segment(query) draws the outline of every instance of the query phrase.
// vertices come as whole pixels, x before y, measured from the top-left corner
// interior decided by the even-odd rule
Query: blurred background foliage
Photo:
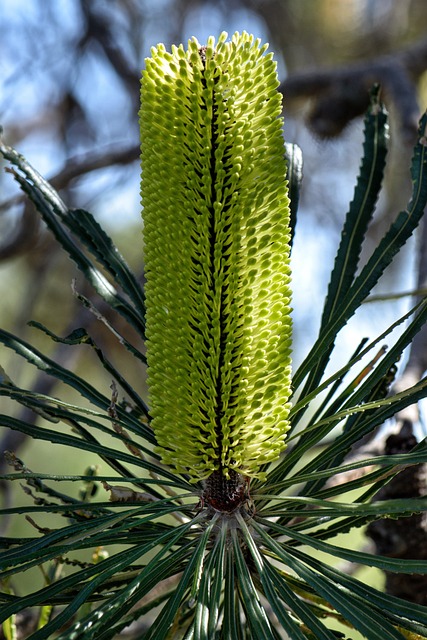
[[[305,169],[294,255],[295,360],[299,361],[314,336],[344,214],[350,201],[361,154],[362,113],[367,105],[368,87],[380,80],[391,117],[391,149],[385,188],[371,232],[373,242],[385,228],[388,217],[406,205],[411,186],[407,169],[416,134],[416,121],[427,104],[427,3],[423,0],[194,0],[3,0],[0,4],[0,120],[7,143],[19,149],[33,165],[58,188],[68,206],[89,209],[107,229],[139,277],[143,278],[139,192],[139,149],[138,112],[140,71],[152,45],[162,41],[168,48],[195,36],[202,42],[211,34],[244,29],[269,42],[276,57],[284,96],[285,138],[302,147]],[[0,172],[0,322],[3,327],[31,340],[64,364],[97,379],[91,381],[105,389],[111,384],[94,361],[89,347],[77,349],[53,343],[26,324],[30,319],[39,320],[61,336],[82,325],[92,334],[95,317],[72,295],[71,282],[77,277],[76,290],[89,296],[82,278],[17,190],[10,176]],[[343,337],[343,362],[364,333],[370,334],[375,323],[375,336],[410,305],[408,298],[391,302],[391,316],[385,303],[370,305],[358,315]],[[395,293],[416,286],[417,246],[411,242],[383,280],[381,293]],[[136,388],[144,386],[144,372],[132,358],[123,362],[123,352],[112,334],[97,322],[96,341],[114,360],[120,355],[120,368]],[[32,372],[0,346],[0,362],[18,386],[33,385],[39,392],[54,393],[51,380]],[[19,433],[2,438],[0,449],[20,449]],[[39,442],[24,454],[27,462],[44,456]]]

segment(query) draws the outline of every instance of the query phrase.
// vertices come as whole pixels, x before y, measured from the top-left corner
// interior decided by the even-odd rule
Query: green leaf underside
[[[149,383],[154,430],[164,462],[198,480],[220,469],[227,477],[231,469],[255,477],[261,465],[276,458],[283,448],[287,424],[290,371],[289,205],[281,118],[281,102],[275,65],[270,54],[247,34],[236,35],[227,43],[223,33],[215,47],[213,38],[204,49],[193,39],[186,50],[181,46],[168,53],[161,44],[153,50],[142,79],[141,136],[142,142],[142,194],[145,246]]]

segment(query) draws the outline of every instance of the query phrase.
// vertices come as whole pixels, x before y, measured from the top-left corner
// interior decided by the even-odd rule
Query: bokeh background
[[[409,161],[416,136],[416,121],[427,105],[427,2],[423,0],[0,0],[0,118],[4,140],[18,149],[58,189],[68,206],[89,209],[105,227],[137,274],[143,278],[142,227],[139,197],[139,77],[151,47],[161,41],[168,47],[195,36],[202,44],[210,34],[245,30],[270,43],[276,58],[284,99],[285,139],[300,146],[304,157],[304,178],[293,257],[295,347],[294,360],[299,363],[315,336],[341,227],[356,179],[362,151],[363,112],[371,84],[380,80],[390,117],[390,157],[384,189],[368,238],[366,256],[400,209],[405,207],[410,191]],[[0,171],[0,325],[38,345],[68,367],[74,367],[105,391],[110,385],[89,349],[57,346],[26,323],[35,319],[62,336],[84,325],[135,387],[144,387],[145,371],[125,356],[113,336],[73,296],[71,284],[76,277],[79,292],[90,295],[82,278],[22,197],[9,174]],[[342,334],[332,366],[343,364],[363,336],[375,337],[410,307],[409,295],[388,301],[374,301],[364,307]],[[375,294],[381,296],[410,291],[417,283],[418,244],[412,240],[388,271]],[[14,448],[36,471],[57,471],[58,460],[42,444],[23,441],[15,434],[0,434],[0,450]],[[0,346],[0,364],[16,384],[59,395],[51,380],[36,373]],[[83,473],[87,461],[63,457],[61,471]],[[17,410],[0,397],[1,412]]]

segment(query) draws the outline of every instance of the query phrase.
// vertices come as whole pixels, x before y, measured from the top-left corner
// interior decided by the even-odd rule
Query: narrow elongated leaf
[[[145,334],[144,320],[131,304],[122,296],[72,239],[60,223],[55,215],[51,200],[44,199],[43,190],[39,190],[41,182],[47,184],[36,171],[36,186],[32,185],[16,172],[15,178],[20,185],[22,190],[27,194],[54,235],[57,240],[82,272],[88,281],[105,301],[128,321],[143,338]],[[56,203],[61,201],[60,209],[62,213],[65,206],[54,191],[50,187],[50,191],[55,195],[51,198]]]
[[[86,380],[78,376],[47,357],[28,343],[4,330],[0,330],[0,342],[17,353],[40,370],[62,381],[76,390],[92,404],[102,408],[108,413],[108,409],[111,403],[111,399],[102,394]],[[134,417],[119,406],[117,406],[117,413],[120,418],[124,419],[125,423],[133,422],[135,427],[147,440],[153,444],[155,443],[155,439],[150,428]]]
[[[335,382],[332,383],[326,396],[320,405],[316,410],[310,420],[311,423],[315,423],[322,416],[330,414],[334,409],[337,410],[341,407],[343,402],[342,397],[345,394],[341,393],[339,397],[333,400],[342,384],[345,377],[347,375],[363,352],[365,351],[364,348],[368,342],[368,338],[364,338],[360,343],[348,362],[347,368],[345,368],[340,375],[337,375]]]
[[[224,545],[222,547],[222,558],[218,554],[218,548],[216,545],[209,555],[206,561],[204,570],[201,576],[199,592],[198,591],[194,628],[194,640],[208,640],[215,637],[215,631],[219,626],[219,619],[218,615],[220,606],[220,601],[222,589],[223,565]]]
[[[208,524],[198,541],[197,546],[192,555],[181,579],[173,595],[155,622],[154,622],[146,636],[146,640],[159,640],[166,638],[173,621],[184,598],[185,594],[189,595],[191,583],[203,567],[207,547],[212,529],[215,525],[215,519]],[[195,595],[192,590],[190,595]],[[200,594],[197,594],[197,601]]]
[[[359,421],[353,423],[353,427],[352,431],[345,431],[336,438],[325,451],[321,452],[315,459],[307,463],[302,472],[304,473],[316,470],[314,469],[323,470],[329,466],[334,467],[340,462],[351,449],[355,443],[391,418],[399,411],[406,407],[411,405],[426,397],[427,387],[427,379],[426,379],[408,391],[390,398],[390,402],[373,407],[373,411],[368,411],[369,405],[366,406],[367,411]],[[319,488],[319,484],[315,483],[310,486],[310,491],[314,491]]]
[[[322,574],[332,582],[342,587],[344,592],[356,594],[360,599],[362,611],[364,607],[364,601],[366,601],[380,612],[395,625],[422,635],[427,637],[427,607],[395,597],[389,594],[385,594],[332,567],[329,566],[315,558],[299,550],[293,549],[292,554]]]
[[[364,152],[356,187],[344,224],[340,242],[329,284],[322,317],[320,332],[336,313],[344,294],[352,284],[355,276],[365,235],[375,209],[383,177],[387,150],[388,134],[387,114],[379,98],[379,87],[377,86],[371,91],[371,103],[364,120]]]
[[[109,638],[116,638],[121,631],[133,623],[138,622],[144,615],[161,606],[173,595],[173,590],[168,592],[168,591],[156,598],[149,599],[148,604],[141,606],[137,606],[128,614],[122,617],[119,622],[110,626],[105,633],[98,634],[96,640],[106,640]]]
[[[140,396],[127,381],[125,377],[113,366],[89,334],[82,328],[75,330],[70,335],[65,338],[60,338],[40,323],[34,321],[29,323],[30,326],[33,326],[41,330],[53,340],[62,344],[75,345],[79,345],[84,344],[92,347],[98,358],[107,372],[116,380],[123,390],[141,411],[145,416],[149,417],[149,413],[147,405]],[[145,356],[129,345],[130,349],[134,355],[140,359],[145,363]]]
[[[90,441],[96,441],[92,435],[94,431],[99,431],[127,445],[132,446],[140,452],[144,452],[150,457],[157,457],[146,445],[134,441],[120,432],[114,430],[110,424],[112,420],[110,416],[56,400],[50,397],[23,389],[15,388],[4,388],[0,386],[0,396],[4,395],[15,400],[24,406],[32,410],[51,422],[55,423],[62,422],[70,425],[86,439]],[[140,436],[140,429],[136,429],[134,423],[115,420],[115,424],[127,429]],[[90,433],[86,430],[85,425],[90,429]]]
[[[389,640],[404,640],[404,636],[383,617],[380,612],[370,607],[366,599],[358,602],[355,597],[349,598],[343,597],[342,590],[336,586],[336,584],[324,579],[322,575],[316,573],[309,570],[301,563],[291,562],[288,557],[288,562],[293,570],[304,579],[333,606],[353,625],[355,629],[359,630],[367,640],[384,640],[385,637]]]
[[[333,428],[342,420],[351,414],[363,414],[363,418],[353,424],[353,430],[343,432],[334,439],[327,448],[317,455],[298,471],[305,474],[318,470],[322,470],[330,466],[336,467],[356,442],[404,408],[419,401],[427,395],[427,377],[418,384],[402,393],[390,397],[385,400],[345,409],[329,420],[321,421],[307,430],[296,447],[289,453],[282,466],[279,473],[275,474],[275,479],[284,478],[296,465],[301,458],[302,454],[308,451],[330,433]],[[316,483],[313,487],[319,487]]]
[[[228,552],[228,528],[222,526],[216,541],[214,549],[216,555],[212,555],[212,564],[215,562],[213,569],[214,575],[211,586],[211,596],[209,604],[209,608],[210,614],[209,618],[208,633],[208,638],[214,638],[216,631],[220,627],[218,624],[219,616],[222,605],[222,599],[224,583],[225,569],[226,560]]]
[[[278,594],[281,598],[294,613],[313,633],[316,640],[336,640],[335,634],[328,629],[320,620],[318,616],[311,609],[310,602],[305,602],[299,598],[287,584],[281,575],[277,572],[276,568],[266,561],[265,563],[266,573],[270,578]],[[289,633],[292,640],[299,638],[294,627]],[[306,638],[305,634],[303,637]]]
[[[88,637],[87,632],[92,632],[94,638],[102,637],[106,640],[114,635],[118,629],[126,625],[120,622],[125,614],[155,586],[163,580],[180,572],[185,569],[191,544],[187,544],[176,550],[173,554],[167,555],[172,546],[184,535],[186,527],[177,531],[171,540],[153,558],[134,580],[130,581],[120,594],[109,599],[107,603],[103,604],[83,621],[74,625],[74,630],[79,630],[78,634],[74,636],[70,634],[72,638],[80,638],[84,640]],[[63,640],[68,640],[66,635]]]
[[[375,365],[369,375],[358,385],[354,389],[353,393],[346,392],[347,398],[345,402],[341,406],[349,406],[350,403],[355,404],[366,402],[373,392],[389,375],[391,370],[401,358],[404,351],[411,343],[416,335],[424,326],[427,320],[427,299],[424,299],[414,307],[416,313],[413,319],[404,330],[391,347]],[[350,424],[346,426],[346,430],[352,428]],[[328,412],[332,414],[333,409]]]
[[[353,199],[345,219],[340,242],[329,284],[321,321],[319,336],[323,337],[324,329],[332,321],[342,304],[342,299],[353,283],[359,260],[362,246],[369,223],[373,215],[383,177],[387,148],[388,133],[387,116],[383,106],[379,100],[379,87],[374,87],[371,96],[371,104],[364,121],[364,132],[363,157]],[[333,347],[333,339],[323,354],[315,367],[311,370],[309,379],[304,390],[304,396],[316,387],[322,376]],[[301,367],[304,371],[304,362]]]
[[[5,569],[13,565],[17,566],[24,565],[23,569],[28,569],[30,560],[39,558],[44,561],[54,558],[65,552],[79,547],[81,541],[91,538],[97,541],[92,545],[100,544],[100,537],[108,538],[111,533],[104,533],[111,527],[120,532],[120,523],[129,530],[139,525],[135,520],[139,515],[139,524],[151,519],[153,514],[143,515],[152,512],[152,506],[146,505],[141,507],[134,507],[121,513],[109,513],[105,515],[100,515],[96,518],[88,518],[77,523],[50,532],[36,540],[32,539],[18,548],[3,552],[0,561],[0,568]],[[159,510],[159,517],[173,510],[167,508],[163,513]]]
[[[372,431],[377,426],[405,407],[416,402],[426,396],[422,381],[412,389],[407,390],[407,395],[387,399],[386,403],[391,402],[388,408],[382,403],[368,411],[368,405],[363,406],[364,401],[372,388],[378,384],[401,355],[416,334],[424,325],[427,319],[427,304],[425,300],[417,305],[418,313],[389,351],[376,366],[373,371],[362,384],[355,388],[352,394],[346,398],[343,404],[343,412],[349,406],[358,406],[363,409],[355,413],[361,417],[351,420],[351,429],[345,429],[343,433],[338,435],[328,448],[317,455],[300,472],[305,473],[315,470],[319,471],[331,466],[336,467],[342,462],[354,443]],[[333,427],[344,417],[346,413],[336,412],[331,412],[331,422],[321,420],[316,423],[309,421],[306,431],[302,429],[298,446],[285,457],[269,477],[274,481],[283,480],[292,470],[300,459],[303,452],[307,451],[314,446],[330,433]],[[310,491],[314,491],[322,482],[310,485]],[[328,415],[329,411],[325,411],[323,415]],[[304,492],[309,489],[305,487]]]
[[[94,565],[77,573],[62,579],[34,593],[25,596],[24,601],[20,598],[14,598],[11,604],[1,608],[0,613],[0,621],[4,620],[14,613],[20,610],[21,600],[26,608],[48,601],[49,597],[61,593],[66,592],[67,587],[95,575],[100,572],[104,575],[103,570],[105,566],[106,571],[105,576],[109,577],[119,570],[131,565],[133,561],[139,558],[158,542],[155,542],[145,548],[141,547],[131,552],[120,552],[113,557],[105,559],[104,563]],[[58,544],[51,557],[66,552],[67,546],[62,547]],[[128,516],[121,514],[119,516],[115,515],[115,519],[117,522]],[[83,531],[84,527],[81,526],[79,536],[84,537]],[[77,526],[76,524],[69,528],[71,532],[75,530]],[[169,532],[165,537],[173,535],[175,535],[175,532]],[[98,524],[92,525],[92,529],[98,528],[99,521]],[[92,530],[88,526],[88,536]],[[72,549],[69,540],[68,550]]]
[[[318,479],[320,480],[327,479],[336,475],[359,469],[366,467],[380,467],[378,472],[383,474],[385,470],[399,467],[399,465],[408,466],[427,463],[427,451],[425,442],[420,442],[410,453],[379,456],[357,460],[347,464],[336,467],[329,467],[324,470],[316,470],[309,473],[300,470],[293,476],[277,483],[266,483],[263,487],[263,492],[275,492],[280,493],[293,485]],[[344,488],[341,484],[337,491],[341,493],[348,490],[349,484],[346,483]],[[257,493],[252,490],[251,497],[257,497]]]
[[[372,340],[346,364],[319,385],[318,388],[312,391],[306,396],[299,396],[296,400],[290,412],[291,424],[290,431],[292,432],[300,421],[304,414],[303,409],[315,400],[318,396],[351,370],[354,366],[364,358],[370,355],[371,357],[377,353],[377,349],[381,349],[386,341],[393,331],[403,324],[407,324],[410,319],[424,309],[426,304],[424,298],[417,303],[406,313],[400,317],[378,336]],[[422,325],[417,318],[412,321],[416,323],[411,325],[414,336]],[[312,417],[311,422],[315,422]],[[407,330],[411,329],[408,326]]]
[[[90,213],[82,209],[68,210],[67,215],[62,217],[63,222],[78,239],[85,244],[92,254],[96,257],[97,261],[103,264],[113,278],[121,287],[128,296],[139,313],[143,322],[145,315],[145,296],[142,287],[133,273],[129,268],[124,258],[105,231]]]
[[[281,526],[280,531],[283,535],[288,536],[292,539],[319,551],[323,552],[350,562],[378,568],[384,571],[389,571],[401,573],[427,575],[427,562],[419,559],[415,560],[395,558],[389,558],[373,554],[369,554],[361,551],[354,551],[322,541],[313,536],[307,535],[290,528]],[[271,528],[278,530],[276,523],[273,523]],[[427,509],[427,498],[425,508]]]
[[[361,603],[358,597],[349,598],[335,583],[327,579],[320,573],[316,573],[296,557],[292,550],[288,553],[283,547],[271,539],[257,524],[257,530],[270,549],[274,551],[283,562],[310,585],[352,624],[356,629],[360,631],[367,640],[382,640],[386,638],[392,640],[404,640],[404,636],[377,610],[366,600]]]
[[[181,549],[174,556],[173,560],[167,565],[164,560],[154,565],[149,564],[148,572],[146,567],[117,594],[108,599],[107,605],[101,604],[98,608],[83,619],[73,624],[68,632],[61,634],[63,640],[70,640],[99,638],[103,631],[105,638],[110,638],[118,629],[112,627],[116,621],[117,615],[122,619],[136,601],[143,597],[150,589],[153,578],[160,575],[160,581],[166,574],[174,574],[182,559],[189,552],[185,549]],[[97,578],[93,578],[80,592],[73,601],[42,629],[34,634],[32,640],[44,640],[69,620],[71,615],[80,608],[97,585],[105,580],[105,574]],[[142,550],[137,548],[128,553],[128,560],[139,557]],[[162,557],[172,545],[170,539],[162,551],[157,554],[156,558]],[[184,531],[179,531],[168,535],[174,542],[182,535]],[[157,543],[155,542],[150,546],[155,547]],[[151,571],[151,576],[146,575]],[[104,633],[108,629],[110,633]]]
[[[76,450],[80,449],[98,454],[103,459],[113,468],[115,468],[114,461],[117,459],[147,470],[159,475],[172,479],[176,479],[167,469],[163,469],[157,464],[144,460],[140,458],[100,444],[94,439],[90,442],[62,433],[44,428],[36,427],[20,420],[12,418],[6,415],[0,414],[0,425],[2,425],[26,434],[39,440],[43,440],[71,447]],[[125,475],[130,475],[125,469]]]
[[[335,636],[322,624],[311,611],[308,605],[302,602],[299,598],[294,596],[284,580],[278,578],[273,568],[268,562],[264,560],[253,539],[243,519],[239,516],[239,522],[243,532],[245,540],[252,555],[264,589],[264,592],[275,613],[291,640],[305,640],[306,636],[302,632],[300,628],[294,621],[285,607],[284,603],[315,633],[318,640],[335,640]],[[276,590],[283,598],[283,602],[280,602]]]
[[[236,586],[236,569],[233,556],[230,552],[226,556],[224,599],[224,616],[222,628],[222,639],[227,640],[230,638],[235,638],[238,640],[243,640],[243,630],[241,622],[242,618],[242,614]]]
[[[307,512],[303,514],[309,517],[323,517],[327,518],[351,515],[355,517],[370,515],[376,518],[382,515],[396,518],[400,516],[410,515],[427,511],[427,498],[400,499],[379,501],[374,503],[366,503],[358,502],[350,503],[324,500],[316,498],[298,496],[288,496],[280,498],[273,495],[267,495],[266,498],[280,500],[282,513],[286,513],[290,515],[301,515],[297,505],[302,505],[308,507]]]
[[[261,605],[259,597],[241,550],[238,538],[236,532],[232,530],[232,535],[234,555],[237,569],[238,585],[241,601],[246,614],[247,623],[251,630],[254,637],[269,640],[274,640],[274,636],[265,611]]]
[[[423,214],[427,201],[427,146],[424,141],[427,121],[427,114],[424,114],[420,122],[419,131],[419,139],[414,151],[411,169],[411,173],[413,184],[413,191],[407,210],[400,212],[381,241],[376,248],[365,266],[341,299],[338,310],[323,327],[322,334],[299,369],[295,374],[293,379],[295,387],[299,386],[308,372],[317,367],[319,359],[323,359],[325,353],[329,352],[337,334],[346,323],[370,292],[394,257],[412,234]],[[317,384],[318,374],[315,375],[305,389],[304,394]]]

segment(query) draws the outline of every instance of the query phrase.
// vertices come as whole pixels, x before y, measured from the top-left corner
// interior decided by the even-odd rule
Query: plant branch
[[[340,134],[352,119],[363,114],[369,104],[369,91],[373,84],[380,83],[383,89],[385,101],[396,110],[404,141],[412,144],[416,136],[418,120],[420,113],[417,97],[417,82],[427,67],[427,38],[423,38],[414,44],[400,51],[342,67],[301,72],[290,76],[280,84],[279,89],[285,97],[287,106],[291,106],[297,99],[310,98],[315,101],[308,115],[308,124],[317,135],[323,138],[334,137]]]

